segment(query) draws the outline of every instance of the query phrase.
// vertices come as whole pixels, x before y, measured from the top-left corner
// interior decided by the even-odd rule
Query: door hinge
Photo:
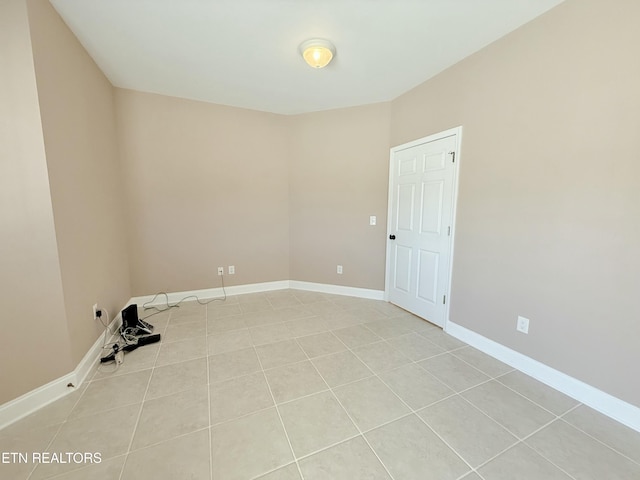
[[[443,304],[446,304],[446,295],[444,295],[443,298]]]
[[[448,226],[448,236],[452,235],[451,234],[451,226]]]
[[[456,153],[455,151],[448,152],[450,153],[448,154],[452,155],[452,163],[455,163],[455,159]]]

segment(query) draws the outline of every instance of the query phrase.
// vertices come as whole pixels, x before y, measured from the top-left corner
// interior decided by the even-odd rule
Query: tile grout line
[[[213,480],[213,455],[212,450],[213,446],[212,439],[211,410],[211,387],[210,380],[209,349],[208,331],[209,327],[209,307],[207,303],[206,310],[205,323],[205,347],[207,356],[205,357],[207,382],[207,396],[208,426],[208,430],[209,446],[208,450],[209,454],[209,478]]]
[[[342,403],[324,377],[313,362],[306,351],[302,347],[296,339],[294,339],[299,348],[303,351],[309,362],[313,367],[316,372],[327,386],[332,396],[345,413],[359,434],[351,438],[341,440],[334,445],[326,448],[331,448],[336,445],[349,441],[360,436],[365,442],[391,479],[391,480],[395,480],[392,474],[373,448],[368,440],[364,435],[362,431]],[[332,334],[334,337],[348,349],[348,347],[336,335]],[[370,376],[365,378],[371,378]],[[331,331],[329,331],[330,335]]]
[[[640,465],[640,461],[637,461],[631,458],[611,445],[598,438],[572,423],[564,417],[575,410],[582,406],[589,408],[591,408],[587,405],[579,403],[573,407],[557,417],[562,421],[575,429],[583,433],[594,440],[603,445],[607,447],[625,458],[638,465]],[[616,420],[611,420],[614,422]]]
[[[583,404],[579,404],[572,409],[564,413],[563,415],[557,418],[564,423],[580,432],[604,446],[625,458],[635,464],[640,466],[640,462],[636,461],[625,454],[621,452],[612,446],[608,444],[587,432],[565,419],[564,416],[577,408],[584,405]]]
[[[454,449],[422,419],[416,414],[416,410],[412,408],[397,395],[394,390],[389,387],[386,382],[380,378],[378,374],[370,369],[356,353],[338,337],[334,334],[333,334],[331,329],[328,330],[305,336],[310,336],[319,334],[324,333],[329,333],[341,343],[345,346],[346,350],[353,354],[359,361],[363,362],[366,367],[372,372],[372,376],[364,377],[367,378],[377,377],[392,393],[397,398],[408,408],[410,413],[400,417],[392,420],[386,423],[391,423],[410,415],[416,415],[420,420],[423,423],[449,448],[457,456],[474,471],[473,467],[461,457],[459,453]],[[305,361],[309,361],[314,368],[318,374],[329,388],[329,390],[338,403],[345,412],[351,421],[374,454],[384,468],[393,480],[393,477],[386,466],[379,457],[362,432],[346,409],[342,404],[333,391],[332,387],[330,387],[311,359],[306,351],[302,347],[298,342],[298,338],[302,338],[304,336],[299,336],[292,338],[298,346],[305,354],[308,360],[303,360],[299,362],[293,362],[296,363],[300,363]],[[417,364],[417,361],[415,361],[405,355],[395,346],[388,342],[388,338],[381,337],[373,331],[366,327],[366,323],[371,323],[369,322],[363,322],[358,324],[350,325],[351,326],[361,325],[365,328],[380,338],[380,342],[384,342],[392,348],[396,350],[410,362],[401,366],[397,367],[399,369],[406,365],[412,364]],[[395,337],[388,337],[391,338],[395,338],[407,335],[410,335],[417,332],[411,328],[410,331]],[[433,356],[443,355],[457,349],[450,350],[446,350],[446,347],[443,352]],[[432,376],[428,371],[421,366],[417,365],[428,374]],[[381,427],[383,425],[379,425],[375,427],[367,431],[367,432]],[[322,392],[315,392],[306,396],[312,396]],[[344,439],[336,444],[336,445],[344,442],[350,439]],[[420,336],[430,343],[434,343],[427,338]],[[358,379],[350,383],[355,383],[365,379]],[[299,397],[290,401],[295,401],[305,397]],[[445,398],[449,398],[456,394],[455,390],[454,392],[455,393]],[[394,317],[385,316],[387,320]],[[328,353],[327,355],[331,355],[338,352]],[[441,383],[444,383],[435,377],[434,378]],[[434,345],[440,348],[445,348],[435,344]],[[488,381],[492,380],[490,376],[488,376]],[[375,321],[381,321],[385,319],[380,319]],[[390,369],[389,371],[396,370],[394,369]],[[465,475],[469,473],[470,472],[465,472]],[[427,358],[419,360],[422,361]],[[369,343],[364,345],[370,345]],[[319,358],[320,356],[313,358]],[[432,359],[433,357],[427,357]],[[326,447],[327,449],[332,447]],[[375,343],[380,343],[378,342],[372,342]],[[458,347],[463,348],[464,346]],[[450,388],[447,384],[446,386]],[[294,455],[295,458],[295,452]]]
[[[398,399],[408,408],[410,413],[405,416],[412,415],[416,417],[440,439],[451,451],[471,469],[471,471],[475,471],[471,465],[443,438],[429,425],[417,414],[417,410],[413,408],[398,395],[391,386],[387,384],[381,376],[376,372],[373,373],[379,381],[389,389],[393,394]],[[388,372],[396,370],[401,368],[406,365],[413,364],[421,368],[422,368],[417,362],[403,354],[410,362],[404,365],[400,366],[395,369],[391,369],[386,372]],[[445,398],[450,398],[457,394],[455,390],[451,389],[454,393],[454,395],[450,395]],[[352,352],[358,358],[364,363],[364,361],[358,357],[356,353]],[[423,408],[427,408],[428,406],[420,407],[420,411]],[[430,374],[427,370],[423,368],[426,373]],[[470,472],[465,472],[463,476],[468,474]],[[390,344],[391,347],[395,348],[399,351],[397,348]],[[435,376],[434,377],[438,382],[439,380]],[[375,429],[380,428],[378,425]],[[450,388],[452,388],[447,385],[444,385]],[[445,400],[444,398],[439,401]],[[385,373],[384,371],[379,373]],[[400,420],[397,419],[393,421]],[[425,359],[419,360],[421,361]],[[373,449],[374,448],[370,446]],[[386,343],[386,338],[385,341]],[[439,382],[442,383],[444,382]],[[405,417],[400,417],[403,418]],[[375,454],[375,449],[374,452]],[[376,455],[377,457],[377,452]]]
[[[557,420],[560,420],[591,438],[604,446],[634,463],[640,465],[640,463],[634,460],[607,443],[583,430],[565,419],[565,416],[585,404],[578,403],[561,414],[557,414],[548,409],[534,400],[528,397],[523,393],[500,381],[500,378],[514,371],[519,371],[514,369],[509,372],[496,376],[490,380],[494,380],[504,387],[555,417],[555,418],[530,434],[523,438],[522,443],[527,439],[553,423]],[[552,464],[564,472],[563,470],[549,459],[531,447],[529,447]],[[481,412],[493,420],[493,419],[463,396],[463,398]],[[550,387],[555,393],[557,390]],[[566,472],[571,478],[574,478]],[[502,426],[498,421],[497,423]],[[511,434],[511,431],[507,429]]]
[[[417,363],[425,360],[446,354],[451,354],[463,362],[469,364],[465,360],[454,355],[453,352],[467,346],[462,346],[452,350],[445,350],[444,352],[428,357],[417,360],[414,360],[402,353],[399,349],[389,342],[389,338],[399,338],[403,336],[407,336],[413,334],[418,334],[415,330],[393,337],[384,338],[380,337],[382,341],[383,341],[393,348],[397,350],[411,362],[381,373],[392,372],[412,363],[419,367],[436,380],[452,390],[453,394],[449,395],[444,398],[423,407],[417,410],[414,409],[401,398],[380,376],[377,372],[374,372],[368,367],[373,374],[372,376],[377,378],[408,408],[410,413],[404,415],[368,430],[367,433],[373,430],[377,429],[411,415],[415,415],[424,424],[454,453],[467,465],[471,468],[471,471],[477,474],[477,468],[475,468],[465,460],[459,452],[455,449],[443,438],[423,419],[418,415],[417,411],[424,409],[458,395],[468,403],[471,403],[459,394],[463,392],[474,388],[485,383],[489,382],[495,378],[481,370],[472,366],[476,370],[489,378],[485,381],[472,386],[467,389],[457,392],[433,375]],[[358,430],[387,472],[391,476],[390,472],[388,470],[366,438],[345,407],[332,390],[332,387],[329,387],[331,392]],[[362,362],[366,365],[366,363],[343,341],[329,330],[328,333],[330,333],[342,343],[350,353],[354,355]],[[492,421],[503,428],[506,428],[473,405],[472,406]],[[518,444],[519,440],[517,436],[514,436],[517,441],[502,452],[500,454]],[[373,333],[374,335],[379,336],[378,334],[366,327],[366,323],[358,324],[363,326]],[[363,379],[362,378],[349,383],[355,383],[373,377],[369,376]],[[426,338],[421,335],[420,336],[431,343],[435,343]],[[324,379],[323,375],[316,369],[316,370],[320,376]],[[465,472],[461,478],[469,474],[469,472]],[[311,358],[309,356],[309,361],[315,366]],[[334,352],[324,356],[326,356],[341,352]],[[439,345],[433,344],[441,348],[444,348]],[[299,344],[296,338],[296,343],[302,348]],[[508,429],[504,429],[510,433],[512,433]],[[337,444],[344,442],[349,440],[344,440]],[[320,356],[313,358],[322,358]],[[372,342],[376,344],[380,342]],[[308,356],[307,352],[304,353]]]
[[[124,474],[131,450],[132,445],[137,432],[144,405],[148,392],[155,370],[157,361],[162,347],[160,346],[157,351],[155,357],[151,370],[145,391],[143,395],[138,414],[131,437],[128,447],[125,453],[126,457],[119,475],[118,479],[121,480]],[[171,318],[171,311],[168,316],[167,329]]]
[[[303,475],[294,450],[293,449],[289,435],[285,426],[277,403],[270,384],[266,376],[264,368],[262,362],[254,344],[253,346],[253,350],[256,357],[260,366],[261,372],[270,394],[283,431],[286,439],[289,446],[290,451],[295,463],[299,474],[301,479],[304,480],[304,475]],[[270,305],[273,306],[267,295],[266,298]],[[283,465],[277,468],[282,468],[286,465]],[[266,474],[264,472],[258,476]]]
[[[68,417],[67,415],[67,419],[59,425],[57,430],[56,431],[56,432],[43,450],[44,451],[48,451],[52,444],[59,434],[64,425],[67,423]],[[35,464],[32,468],[28,475],[27,474],[26,480],[30,480],[36,470],[40,464]],[[76,404],[77,406],[77,401]],[[75,404],[74,407],[75,409]]]
[[[345,328],[358,325],[362,326],[379,338],[379,341],[368,344],[364,344],[360,346],[370,345],[374,343],[384,342],[409,360],[409,363],[400,366],[394,369],[388,370],[391,371],[399,369],[406,365],[415,364],[440,383],[444,383],[429,372],[420,365],[418,365],[418,361],[423,361],[435,357],[451,353],[456,350],[467,347],[465,345],[449,350],[447,348],[434,343],[429,338],[419,334],[416,330],[411,329],[403,334],[391,337],[381,337],[376,333],[367,327],[365,323],[371,323],[366,321],[344,327]],[[288,365],[309,361],[314,368],[314,369],[327,386],[329,390],[324,390],[283,402],[280,404],[284,404],[292,402],[324,392],[329,391],[334,399],[336,400],[358,431],[359,435],[348,439],[344,439],[337,443],[319,450],[319,451],[323,451],[334,446],[342,443],[358,436],[362,436],[365,441],[390,477],[393,478],[387,468],[381,460],[362,432],[344,406],[337,397],[333,391],[333,388],[329,386],[325,379],[319,371],[313,362],[312,359],[300,344],[298,340],[300,338],[325,333],[329,333],[341,343],[345,347],[347,351],[351,353],[362,362],[362,359],[343,341],[332,332],[336,328],[314,333],[309,335],[295,336],[295,333],[292,338],[283,340],[281,341],[294,340],[295,344],[302,350],[307,358],[304,360],[287,364]],[[435,347],[442,348],[443,352],[417,360],[412,359],[403,354],[401,350],[388,341],[391,338],[397,338],[414,334],[420,335],[421,338],[430,343],[434,344]],[[416,410],[411,407],[401,398],[394,391],[376,372],[373,372],[367,365],[367,368],[371,371],[372,375],[364,378],[356,380],[340,386],[345,386],[365,379],[374,377],[381,381],[392,393],[397,399],[409,409],[409,413],[368,430],[367,432],[371,431],[410,415],[415,415],[453,452],[466,464],[475,472],[475,469],[454,449],[418,415]],[[453,393],[446,397],[421,408],[426,408],[434,404],[445,400],[459,394],[460,393],[452,389]],[[297,457],[292,449],[299,471],[300,469],[298,462],[299,459],[308,457],[318,452],[315,452],[301,457]],[[253,347],[257,356],[262,369],[263,375],[265,371],[259,356],[255,344]],[[468,388],[470,389],[482,384],[490,381],[494,378],[487,374],[487,381]],[[313,358],[321,358],[325,356],[329,356],[339,352],[332,352],[327,354],[318,356]],[[275,402],[270,386],[267,381],[276,409],[279,404]],[[486,376],[486,373],[472,366],[476,370]],[[286,324],[286,322],[277,322],[276,324]],[[285,427],[285,432],[288,439],[288,434]],[[385,315],[386,319],[393,318]],[[461,359],[456,356],[461,361],[468,363]],[[274,368],[278,368],[282,366],[272,367]],[[448,388],[452,388],[445,384],[444,384]],[[280,342],[271,342],[275,344]],[[379,319],[378,321],[382,321],[383,319]],[[465,472],[465,475],[470,472]],[[282,419],[280,415],[281,423]],[[301,470],[300,473],[302,475]]]

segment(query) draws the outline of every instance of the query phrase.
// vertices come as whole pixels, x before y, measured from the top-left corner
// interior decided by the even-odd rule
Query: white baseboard
[[[557,370],[485,337],[471,330],[449,321],[445,327],[447,333],[483,352],[503,362],[611,418],[635,430],[640,432],[640,408],[630,404]]]
[[[73,391],[74,387],[69,387],[68,384],[76,385],[76,373],[72,372],[35,389],[15,399],[0,406],[0,429],[1,429],[17,421]]]
[[[74,371],[76,378],[76,387],[82,384],[86,379],[91,370],[95,365],[98,358],[103,356],[104,334],[97,339],[78,365]],[[108,326],[109,332],[115,332],[120,328],[121,322],[121,315],[119,312]]]
[[[176,292],[160,295],[152,295],[133,297],[126,305],[135,303],[139,306],[146,304],[151,306],[156,305],[166,305],[167,301],[172,304],[189,297],[197,297],[202,300],[206,300],[216,298],[221,298],[226,290],[227,296],[281,290],[290,288],[294,289],[357,297],[378,300],[383,300],[384,292],[377,290],[335,285],[289,280],[278,281],[225,287],[224,291],[220,288],[205,289],[199,290]]]
[[[102,352],[104,337],[101,335],[85,355],[73,372],[58,378],[15,399],[0,406],[0,429],[5,427],[27,416],[41,408],[59,399],[72,392],[84,382]],[[110,331],[114,331],[120,324],[121,318],[119,313],[109,325]]]
[[[159,295],[152,295],[133,297],[127,304],[136,304],[141,307],[146,304],[151,306],[160,305],[166,305],[167,301],[172,304],[174,304],[186,298],[193,297],[197,297],[202,300],[207,300],[215,298],[222,298],[225,292],[229,296],[252,293],[257,293],[285,289],[289,288],[289,280],[277,281],[244,285],[240,285],[225,287],[223,291],[222,287],[189,291],[175,292]]]
[[[289,283],[289,288],[324,293],[349,296],[378,300],[384,300],[384,291],[345,286],[298,281],[291,280]]]

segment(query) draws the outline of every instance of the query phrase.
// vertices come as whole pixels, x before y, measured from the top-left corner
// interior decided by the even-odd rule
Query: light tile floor
[[[77,391],[0,431],[0,452],[31,453],[101,453],[101,463],[42,463],[0,462],[0,479],[119,480],[207,479],[320,480],[392,479],[397,480],[640,479],[640,435],[443,333],[437,328],[385,302],[293,290],[282,291],[231,297],[204,306],[191,302],[149,318],[163,341],[126,354],[125,361],[115,372],[113,365],[100,366]]]

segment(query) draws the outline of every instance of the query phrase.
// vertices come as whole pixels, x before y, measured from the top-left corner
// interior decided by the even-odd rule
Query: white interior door
[[[444,326],[450,278],[454,214],[455,172],[459,130],[445,132],[440,136],[428,137],[423,143],[417,142],[392,149],[390,172],[390,213],[388,246],[387,295],[389,301],[439,326]]]

